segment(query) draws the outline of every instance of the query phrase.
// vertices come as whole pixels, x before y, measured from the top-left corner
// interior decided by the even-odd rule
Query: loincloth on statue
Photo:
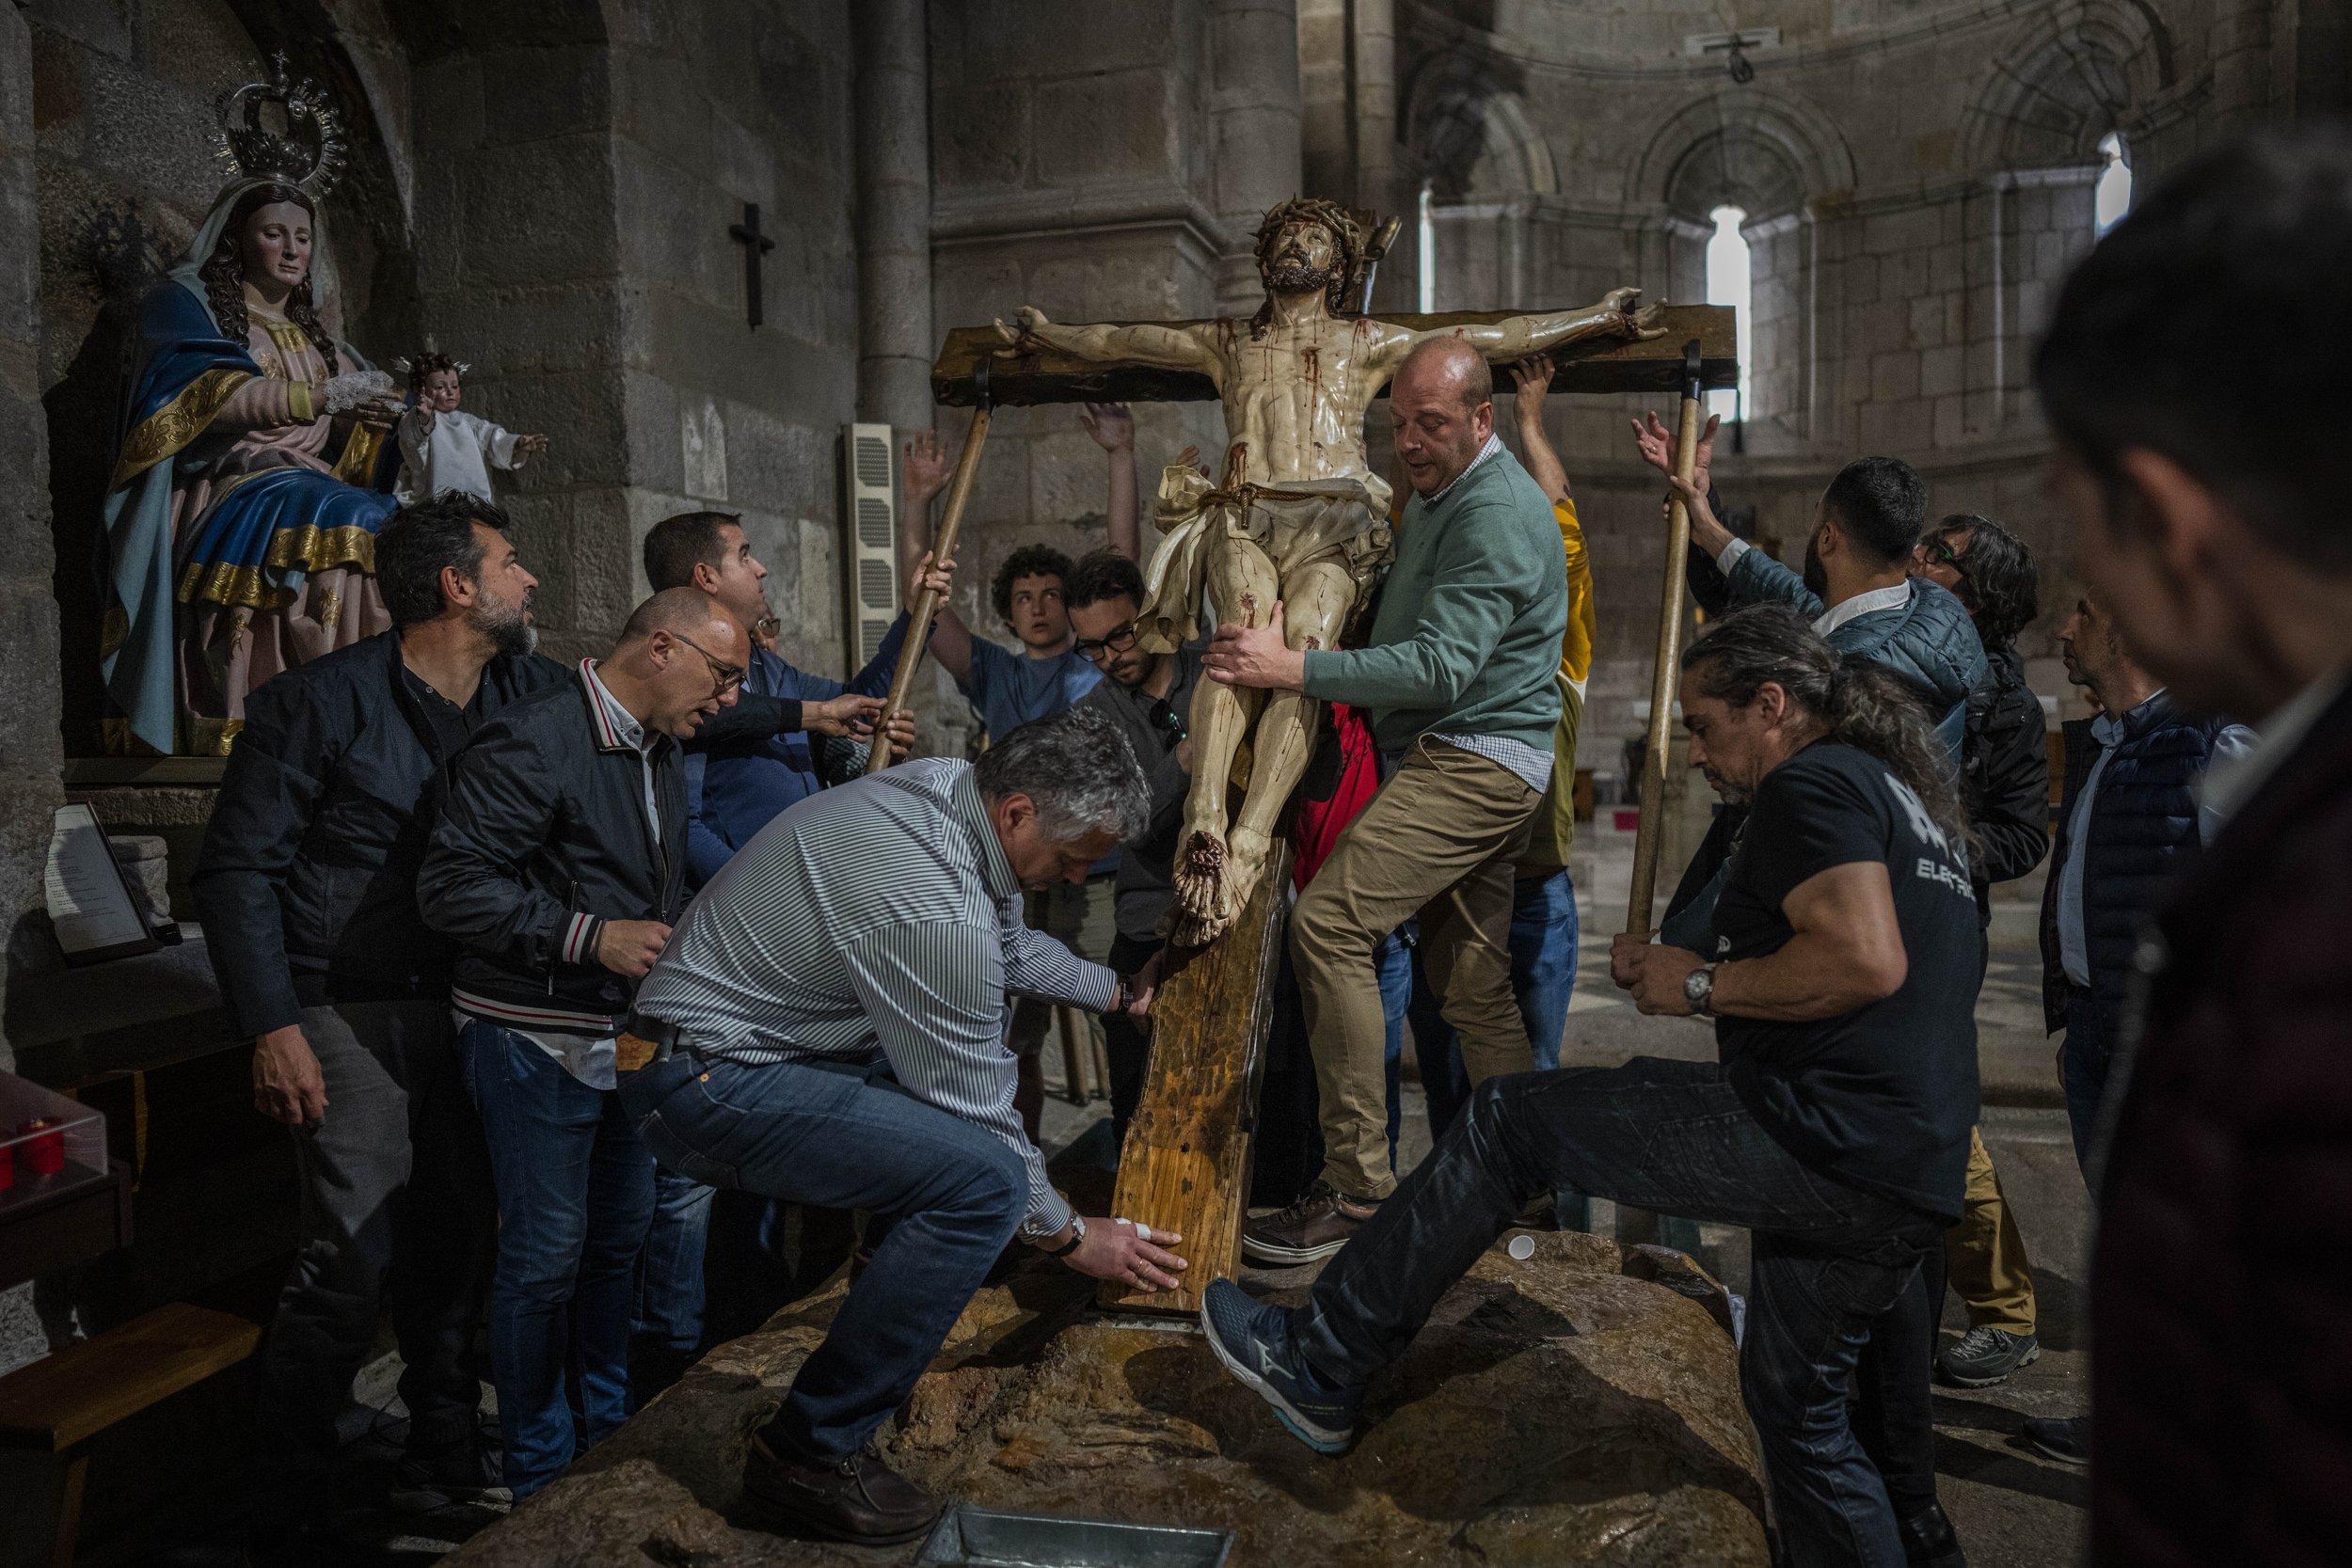
[[[1356,606],[1361,607],[1392,556],[1392,536],[1386,511],[1386,484],[1344,478],[1279,485],[1246,484],[1221,490],[1190,467],[1171,466],[1163,472],[1154,522],[1165,536],[1147,575],[1147,600],[1136,623],[1139,645],[1149,652],[1168,653],[1195,639],[1211,546],[1224,539],[1248,539],[1263,551],[1285,585],[1295,571],[1319,561],[1340,561],[1354,582]]]

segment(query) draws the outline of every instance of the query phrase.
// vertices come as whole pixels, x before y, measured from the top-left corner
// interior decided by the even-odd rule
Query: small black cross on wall
[[[759,227],[759,206],[755,203],[745,203],[742,222],[729,227],[732,239],[745,245],[745,271],[747,296],[747,319],[750,326],[755,330],[764,321],[761,257],[775,248],[776,241],[761,234]]]

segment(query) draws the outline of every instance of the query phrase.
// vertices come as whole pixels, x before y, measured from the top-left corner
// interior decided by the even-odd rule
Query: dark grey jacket
[[[420,868],[415,895],[426,924],[458,944],[454,984],[465,1010],[524,1029],[598,1036],[612,1032],[634,993],[635,982],[600,966],[594,956],[603,924],[615,920],[676,922],[685,902],[687,805],[679,744],[668,736],[658,736],[653,753],[660,834],[648,831],[641,753],[605,725],[583,668],[571,680],[515,705],[481,730],[452,769],[449,790]]]
[[[450,943],[422,923],[413,891],[429,828],[426,796],[446,765],[433,726],[404,681],[398,633],[387,631],[280,673],[252,692],[213,811],[190,889],[230,1017],[240,1035],[256,1035],[297,1022],[303,1006],[439,996],[449,984]],[[535,655],[490,659],[471,711],[485,719],[564,679],[563,666]]]

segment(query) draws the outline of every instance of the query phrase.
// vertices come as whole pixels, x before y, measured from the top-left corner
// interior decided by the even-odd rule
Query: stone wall
[[[1704,249],[1716,206],[1742,208],[1755,283],[1747,422],[1718,452],[1717,484],[1791,559],[1802,553],[1815,497],[1840,463],[1867,451],[1905,457],[1931,481],[1934,514],[1979,510],[2011,524],[2034,546],[2044,574],[2043,616],[2023,641],[2045,694],[2066,697],[2051,637],[2072,597],[2066,540],[2037,483],[2044,445],[2029,389],[2030,350],[2067,268],[2095,239],[2090,199],[2102,135],[2122,131],[2141,190],[2216,133],[2217,40],[2233,27],[2195,0],[2152,7],[1778,3],[1742,8],[1741,29],[1777,28],[1778,40],[1752,50],[1753,80],[1734,83],[1721,55],[1687,55],[1686,37],[1729,25],[1701,13],[1549,0],[1491,13],[1416,0],[1397,7],[1405,163],[1431,185],[1436,209],[1438,309],[1568,307],[1624,282],[1678,300],[1705,297]],[[1657,483],[1630,461],[1624,399],[1579,399],[1550,416],[1593,545],[1602,626],[1581,760],[1613,771],[1645,690],[1662,556]]]

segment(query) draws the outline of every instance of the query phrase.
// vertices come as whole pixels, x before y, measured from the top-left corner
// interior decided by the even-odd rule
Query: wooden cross
[[[762,282],[761,257],[777,246],[775,241],[760,232],[758,204],[746,202],[744,206],[742,222],[730,226],[729,232],[732,238],[745,246],[745,265],[748,325],[755,330],[764,322],[764,292]]]
[[[1152,1059],[1143,1093],[1122,1149],[1111,1212],[1182,1233],[1189,1270],[1174,1292],[1142,1292],[1104,1283],[1098,1293],[1103,1306],[1122,1310],[1194,1313],[1209,1281],[1235,1274],[1250,1169],[1257,1092],[1287,909],[1280,888],[1291,864],[1287,850],[1275,854],[1236,925],[1208,948],[1172,951],[1152,1008]],[[942,404],[985,410],[990,405],[1104,401],[1152,402],[1215,400],[1219,393],[1208,376],[1142,366],[1077,360],[1049,349],[1014,351],[989,328],[961,328],[949,333],[933,371],[933,395]],[[1671,307],[1664,311],[1662,338],[1639,341],[1589,340],[1554,350],[1554,389],[1592,394],[1688,391],[1686,346],[1696,343],[1700,385],[1725,388],[1738,383],[1735,311],[1724,307]],[[1523,311],[1381,315],[1377,319],[1419,330],[1507,320]],[[1675,567],[1666,614],[1679,624],[1680,568]],[[921,644],[910,641],[905,658],[918,658]],[[967,442],[966,465],[979,446]]]

